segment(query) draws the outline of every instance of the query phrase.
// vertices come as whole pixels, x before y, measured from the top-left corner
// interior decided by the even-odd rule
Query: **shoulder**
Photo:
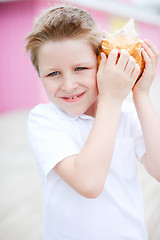
[[[59,131],[73,131],[72,127],[73,127],[74,118],[70,116],[66,113],[53,104],[51,103],[47,104],[40,104],[36,106],[31,110],[29,114],[27,123],[28,129],[28,133],[31,135],[35,134],[33,133],[40,134],[44,132],[48,134],[55,132],[54,133],[54,134]]]
[[[61,122],[61,114],[62,116],[61,110],[56,107],[56,106],[51,103],[47,104],[40,104],[34,107],[30,112],[28,118],[28,124],[36,122],[39,123],[44,124],[46,122],[51,121],[53,125],[55,121],[56,122]]]
[[[29,114],[28,117],[27,125],[28,133],[30,136],[34,135],[38,135],[38,136],[43,133],[47,133],[48,135],[51,131],[52,130],[56,129],[60,125],[62,125],[62,122],[58,119],[58,115],[56,111],[56,109],[50,104],[39,104],[32,109]]]
[[[49,115],[56,114],[53,107],[51,109],[51,104],[40,104],[36,106],[30,111],[29,116],[29,118],[35,116],[40,116],[47,115],[47,116]]]

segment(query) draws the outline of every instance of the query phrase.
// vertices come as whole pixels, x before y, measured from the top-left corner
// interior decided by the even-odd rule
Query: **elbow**
[[[86,192],[88,193],[85,193],[82,195],[86,198],[91,199],[95,199],[99,197],[101,193],[95,192]]]
[[[154,169],[151,171],[150,172],[148,171],[153,178],[157,181],[160,182],[160,175],[159,166],[155,169]]]
[[[156,179],[160,184],[160,174],[157,175],[153,177]]]
[[[149,157],[151,158],[148,157],[148,159],[146,153],[142,161],[144,166],[146,170],[149,174],[150,175],[157,181],[160,182],[160,168],[159,159],[156,159],[154,162],[156,163],[153,164],[151,160],[149,160],[153,158]],[[154,164],[157,163],[159,164]]]
[[[98,198],[101,194],[103,190],[103,187],[105,186],[96,186],[92,187],[88,187],[84,188],[83,193],[80,194],[89,199],[93,199]]]
[[[149,172],[148,170],[148,172],[156,181],[160,183],[160,172],[154,172],[156,171],[152,172]]]

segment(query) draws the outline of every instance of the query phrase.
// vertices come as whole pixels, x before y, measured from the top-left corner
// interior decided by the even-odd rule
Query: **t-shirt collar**
[[[77,116],[72,116],[68,114],[64,111],[55,105],[51,102],[50,101],[49,106],[50,108],[55,111],[57,115],[60,119],[67,120],[67,119],[70,120],[75,120],[80,118],[83,119],[94,119],[93,117],[88,115],[84,114]]]

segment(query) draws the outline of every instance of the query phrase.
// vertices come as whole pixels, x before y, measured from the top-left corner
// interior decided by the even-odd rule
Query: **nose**
[[[67,75],[63,76],[63,79],[61,89],[68,92],[73,92],[73,90],[75,90],[78,86],[78,84],[74,78],[71,74],[65,74]]]

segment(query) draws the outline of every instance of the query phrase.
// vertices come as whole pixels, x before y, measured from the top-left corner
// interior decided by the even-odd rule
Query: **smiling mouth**
[[[62,97],[62,99],[68,102],[75,102],[79,100],[85,93],[84,91],[83,93],[72,96],[68,97]]]

